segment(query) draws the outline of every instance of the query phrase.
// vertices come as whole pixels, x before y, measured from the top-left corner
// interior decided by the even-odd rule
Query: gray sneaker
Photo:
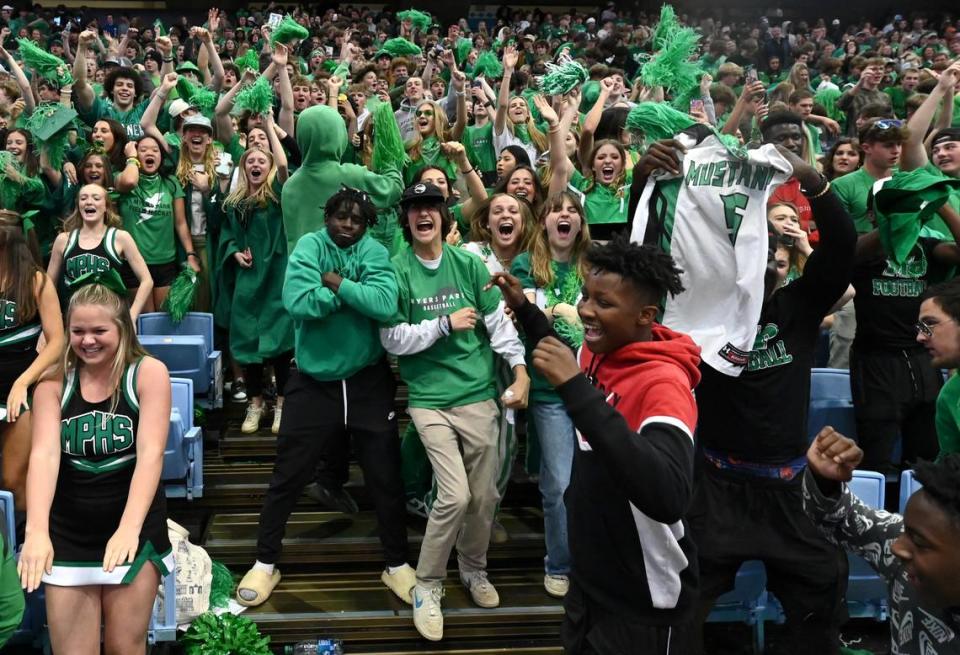
[[[466,572],[461,571],[460,576],[462,582],[469,592],[474,603],[480,607],[485,608],[494,608],[500,606],[500,599],[498,593],[493,585],[489,582],[486,571]]]

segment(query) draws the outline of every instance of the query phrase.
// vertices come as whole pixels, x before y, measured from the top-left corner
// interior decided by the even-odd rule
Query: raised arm
[[[219,140],[223,143],[229,143],[232,139],[235,133],[232,121],[230,115],[233,109],[235,100],[237,94],[242,88],[251,84],[258,78],[256,73],[248,69],[243,74],[236,84],[221,97],[215,108],[215,114],[217,133]]]
[[[25,110],[28,115],[32,113],[36,107],[36,100],[33,89],[23,70],[5,48],[0,47],[0,56],[2,56],[16,81],[25,104]]]
[[[462,143],[454,141],[441,144],[441,151],[445,157],[456,165],[462,178],[465,182],[469,196],[464,202],[462,208],[464,217],[470,217],[478,206],[487,199],[486,190],[479,172],[472,166],[467,155],[465,147]]]
[[[94,90],[87,81],[86,62],[88,48],[96,39],[96,33],[86,30],[79,35],[76,55],[73,68],[74,86],[73,84],[74,98],[78,109],[88,110],[92,107],[95,97]]]
[[[224,77],[225,73],[222,61],[214,45],[211,31],[201,27],[196,29],[196,35],[200,40],[203,47],[202,52],[206,54],[212,74],[212,78],[210,81],[210,87],[214,92],[219,93],[223,87]]]
[[[735,135],[745,114],[747,113],[755,98],[761,97],[766,92],[762,81],[757,80],[744,86],[742,91],[721,131],[724,134]]]
[[[277,170],[277,179],[281,184],[286,181],[288,174],[288,160],[278,134],[278,127],[275,122],[271,111],[265,115],[265,128],[270,144],[271,150]]]
[[[277,43],[272,56],[274,66],[279,79],[278,88],[280,100],[280,107],[278,123],[288,134],[293,134],[295,129],[294,118],[294,102],[292,88],[288,72],[286,68],[290,51],[285,45]]]
[[[913,115],[908,122],[909,137],[902,149],[901,162],[901,169],[905,171],[915,170],[924,166],[929,162],[928,155],[924,147],[924,140],[933,121],[938,106],[948,94],[952,97],[955,86],[960,78],[960,62],[956,62],[941,73],[935,87]]]
[[[595,132],[597,128],[607,101],[616,84],[615,80],[611,76],[600,81],[600,88],[597,100],[584,119],[581,130],[581,135],[578,155],[581,166],[590,167],[589,156],[593,149]]]
[[[458,70],[451,71],[451,85],[454,90],[456,97],[456,121],[453,126],[451,133],[453,140],[460,141],[467,125],[468,119],[466,100],[465,82],[466,78],[465,74]]]
[[[496,112],[494,122],[494,135],[502,134],[506,127],[507,115],[510,97],[510,83],[514,69],[518,60],[518,54],[514,46],[508,45],[505,49],[503,57],[503,65],[504,69],[498,95]]]
[[[574,167],[566,152],[565,137],[561,130],[560,122],[556,112],[543,95],[536,95],[534,99],[534,104],[548,125],[551,175],[549,191],[550,196],[566,188],[574,171]]]
[[[173,46],[172,42],[168,36],[157,37],[155,42],[157,49],[161,54],[162,60],[162,65],[159,72],[162,77],[175,72],[173,53]]]
[[[152,96],[140,120],[140,125],[146,135],[154,137],[161,145],[166,153],[170,153],[171,149],[157,126],[157,120],[171,92],[176,86],[179,76],[174,72],[164,76],[159,87]]]

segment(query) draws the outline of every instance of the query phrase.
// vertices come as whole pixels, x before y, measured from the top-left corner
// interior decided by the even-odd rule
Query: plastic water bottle
[[[302,641],[292,646],[287,645],[284,652],[288,655],[343,655],[342,641],[335,639],[317,639],[315,640]]]

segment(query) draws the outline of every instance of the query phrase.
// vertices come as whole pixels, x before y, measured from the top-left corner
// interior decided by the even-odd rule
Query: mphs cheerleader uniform
[[[96,404],[83,399],[76,368],[65,377],[61,405],[61,455],[58,481],[50,512],[49,530],[54,552],[52,572],[43,576],[43,582],[63,586],[114,584],[130,584],[148,560],[155,565],[162,576],[173,570],[173,556],[167,534],[165,498],[160,484],[144,520],[134,563],[117,565],[109,574],[102,569],[106,544],[118,528],[125,508],[136,463],[136,433],[140,415],[136,386],[140,361],[128,366],[122,376],[119,398],[114,408],[112,397]]]
[[[42,330],[39,311],[22,324],[17,319],[18,304],[12,300],[0,298],[0,420],[5,420],[7,411],[6,402],[13,384],[33,363],[37,355],[36,347]]]

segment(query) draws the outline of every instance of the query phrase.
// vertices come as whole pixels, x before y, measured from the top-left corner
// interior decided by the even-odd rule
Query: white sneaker
[[[441,608],[441,600],[444,594],[442,585],[430,589],[418,584],[414,588],[412,593],[413,599],[413,612],[414,624],[419,633],[427,640],[440,641],[443,636],[443,616]]]
[[[549,595],[556,598],[564,598],[569,590],[569,577],[565,575],[556,575],[546,574],[544,577],[544,588]]]
[[[279,404],[274,407],[272,426],[270,431],[275,435],[279,433],[280,429],[281,420],[282,412],[282,408]]]
[[[245,434],[255,433],[259,430],[260,424],[264,411],[264,407],[262,404],[258,406],[251,403],[247,406],[245,417],[241,427],[241,432]]]
[[[485,608],[494,608],[499,606],[500,600],[498,593],[495,588],[488,580],[486,571],[477,571],[475,572],[461,572],[460,575],[462,582],[469,592],[474,603],[480,607]]]

